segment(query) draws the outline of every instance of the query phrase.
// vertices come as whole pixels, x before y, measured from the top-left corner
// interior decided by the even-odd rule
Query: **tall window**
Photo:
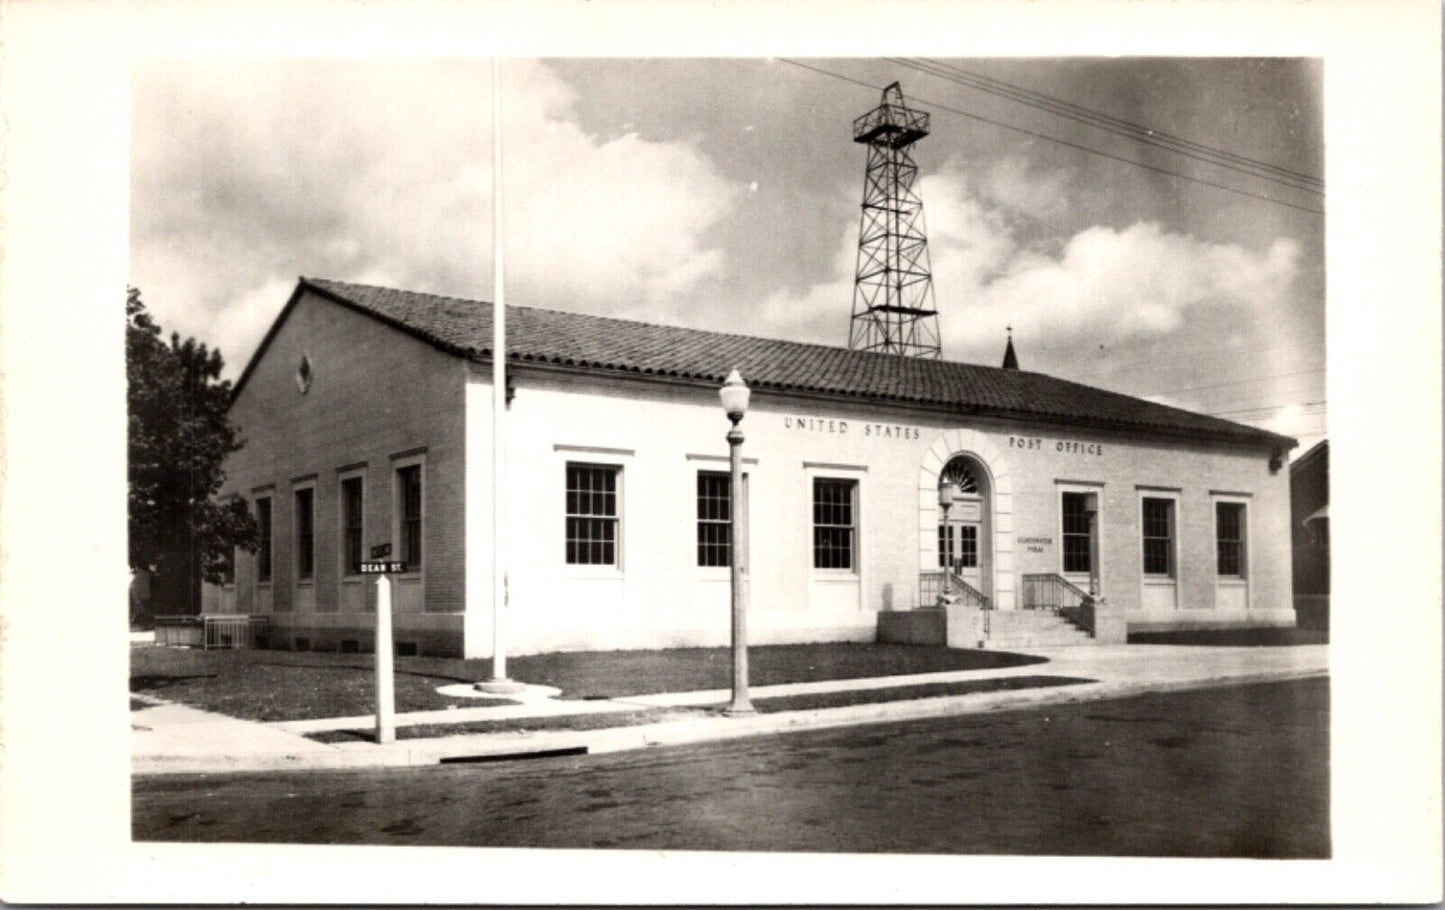
[[[308,488],[295,491],[297,556],[297,579],[311,579],[314,575],[315,538],[314,531],[314,488]]]
[[[568,463],[566,467],[566,563],[570,565],[618,565],[618,476],[621,469],[614,467]]]
[[[847,479],[815,478],[813,482],[813,515],[814,531],[813,538],[814,568],[852,570],[855,564],[856,516],[856,481]]]
[[[1241,503],[1217,502],[1216,510],[1217,573],[1222,576],[1243,578],[1245,572],[1246,561],[1245,552],[1245,505]]]
[[[259,533],[257,557],[257,582],[270,582],[272,575],[272,501],[270,497],[259,497],[255,502]]]
[[[696,509],[697,513],[697,565],[704,567],[727,567],[731,565],[730,545],[731,529],[730,474],[721,472],[698,472],[697,479]]]
[[[396,469],[396,476],[399,513],[400,559],[405,565],[405,571],[420,571],[423,562],[422,535],[422,478],[420,465],[410,465]]]
[[[1062,523],[1063,567],[1064,573],[1089,573],[1092,569],[1092,545],[1088,514],[1090,493],[1064,492],[1062,496]]]
[[[343,516],[343,568],[346,575],[359,574],[362,557],[363,507],[363,480],[360,476],[344,479],[341,485]]]
[[[1145,575],[1173,577],[1172,561],[1174,521],[1174,501],[1170,499],[1154,498],[1144,498],[1142,502],[1143,510],[1143,570]]]
[[[948,568],[954,548],[954,531],[955,525],[941,522],[938,527],[938,565],[940,569]]]

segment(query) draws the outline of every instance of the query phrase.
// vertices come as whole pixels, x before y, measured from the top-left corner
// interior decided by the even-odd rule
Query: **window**
[[[618,566],[618,476],[621,468],[613,467],[567,463],[566,471],[566,563],[570,565],[593,565]]]
[[[855,563],[855,509],[857,482],[853,480],[826,478],[813,478],[813,536],[814,568],[853,570]]]
[[[259,534],[257,558],[257,582],[270,582],[272,575],[272,502],[270,497],[259,497],[255,502]]]
[[[314,487],[295,490],[296,525],[297,579],[302,580],[311,579],[314,575],[315,540],[314,529]]]
[[[949,557],[954,548],[954,524],[940,523],[938,527],[938,565],[940,569],[948,567]]]
[[[1092,572],[1092,544],[1090,522],[1088,514],[1091,494],[1065,491],[1062,495],[1062,551],[1064,572],[1085,574]]]
[[[342,542],[343,572],[347,575],[359,574],[362,554],[364,502],[363,495],[363,479],[358,477],[343,479],[341,486],[343,538]]]
[[[1246,559],[1245,552],[1245,507],[1244,503],[1216,502],[1216,513],[1217,572],[1221,576],[1243,578],[1245,574]]]
[[[423,561],[422,515],[422,469],[419,463],[398,468],[396,474],[399,519],[400,559],[408,572],[420,571]]]
[[[730,543],[731,539],[731,516],[730,477],[729,473],[701,471],[697,476],[696,506],[697,516],[697,565],[701,567],[727,567],[731,565]]]
[[[1172,557],[1173,549],[1174,501],[1170,499],[1144,498],[1142,502],[1143,508],[1143,570],[1145,575],[1173,577]]]

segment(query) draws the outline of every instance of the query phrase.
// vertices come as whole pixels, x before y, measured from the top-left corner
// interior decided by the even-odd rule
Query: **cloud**
[[[1169,231],[1157,223],[1142,221],[1121,228],[1093,225],[1067,236],[1039,235],[1036,226],[1026,228],[1020,219],[1041,217],[1051,211],[1052,199],[1068,186],[1068,173],[1036,173],[1008,160],[978,176],[957,160],[921,180],[935,288],[947,357],[994,361],[1008,325],[1053,345],[1077,347],[1152,339],[1177,332],[1194,310],[1240,308],[1263,313],[1285,304],[1292,292],[1300,254],[1296,242],[1280,238],[1261,251]],[[769,323],[776,328],[837,342],[830,332],[845,301],[851,300],[856,230],[854,225],[840,241],[833,278],[798,294],[776,294],[768,301]]]
[[[248,357],[300,274],[385,283],[468,296],[491,297],[492,222],[490,65],[468,61],[306,62],[269,63],[167,63],[142,68],[136,83],[132,191],[132,278],[163,325],[220,345],[234,368]],[[504,65],[504,184],[509,299],[534,305],[655,318],[667,301],[728,267],[724,252],[706,238],[747,189],[724,178],[711,159],[691,141],[657,142],[628,133],[605,142],[585,132],[575,120],[576,91],[542,63],[518,61]]]

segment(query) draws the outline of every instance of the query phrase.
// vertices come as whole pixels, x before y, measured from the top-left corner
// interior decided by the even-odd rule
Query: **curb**
[[[1137,695],[1328,677],[1327,668],[1246,673],[1234,676],[1150,682],[1096,682],[1065,686],[948,696],[757,715],[743,718],[713,717],[583,731],[489,733],[413,740],[384,746],[362,743],[331,746],[331,751],[302,754],[237,754],[194,756],[136,756],[131,768],[135,776],[195,773],[225,773],[346,770],[427,766],[444,763],[530,757],[555,750],[582,750],[591,755],[803,731],[1031,709],[1053,705],[1133,697]]]

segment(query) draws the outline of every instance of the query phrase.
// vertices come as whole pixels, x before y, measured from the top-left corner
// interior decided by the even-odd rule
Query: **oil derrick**
[[[881,105],[853,122],[854,141],[868,146],[849,348],[937,359],[941,353],[938,318],[933,289],[921,199],[915,190],[918,171],[909,151],[912,144],[929,133],[929,114],[906,107],[899,84],[895,81],[883,91]]]

